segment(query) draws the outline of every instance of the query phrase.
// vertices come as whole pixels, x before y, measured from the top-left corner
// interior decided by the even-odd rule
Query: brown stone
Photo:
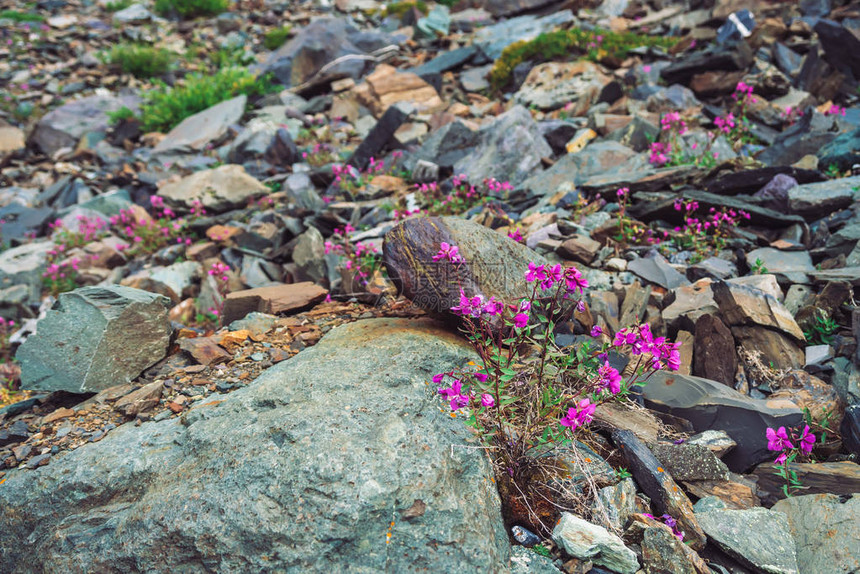
[[[157,381],[148,384],[118,400],[114,405],[114,408],[122,412],[129,417],[135,417],[140,413],[151,409],[158,405],[164,387],[162,381]]]
[[[722,281],[711,284],[714,298],[727,325],[731,327],[746,325],[756,325],[778,330],[793,338],[797,342],[806,342],[802,331],[789,311],[775,298],[758,289]]]
[[[311,281],[291,284],[286,284],[239,291],[227,294],[222,315],[222,324],[228,324],[234,321],[245,317],[248,313],[257,312],[275,315],[304,310],[322,301],[329,292]]]
[[[685,444],[655,444],[650,447],[651,451],[675,480],[727,480],[729,476],[729,471],[725,464],[705,446]]]
[[[186,250],[186,256],[189,260],[200,261],[216,257],[219,252],[219,248],[216,243],[209,241],[201,243],[190,245]]]
[[[733,93],[739,81],[743,80],[745,73],[744,71],[733,72],[721,71],[708,71],[693,76],[688,87],[699,97],[706,98]]]
[[[694,354],[695,337],[689,331],[679,330],[675,338],[675,342],[681,344],[679,349],[680,363],[678,373],[684,375],[691,375],[692,371]]]
[[[809,331],[821,320],[833,318],[835,313],[841,306],[852,295],[853,289],[850,283],[843,281],[833,281],[827,283],[811,303],[800,308],[795,315],[795,319],[802,331]]]
[[[638,280],[627,288],[625,296],[621,306],[620,326],[638,325],[642,320],[653,288],[649,285],[642,287]]]
[[[585,235],[577,235],[562,242],[557,251],[558,255],[566,259],[571,260],[587,265],[593,261],[602,247],[600,243]]]
[[[734,339],[731,332],[716,315],[703,315],[696,321],[693,372],[694,375],[717,381],[729,386],[733,386],[738,365],[738,360],[735,348]]]
[[[648,443],[655,443],[661,431],[660,421],[649,411],[644,409],[636,409],[628,407],[619,402],[609,401],[599,405],[595,411],[594,422],[597,427],[610,429],[627,430],[632,432],[642,441]]]
[[[747,353],[760,353],[762,362],[766,365],[773,364],[774,369],[794,369],[801,368],[806,360],[804,354],[790,338],[779,332],[762,327],[752,326],[750,327],[732,327],[731,332],[742,349]]]
[[[672,531],[668,526],[661,522],[643,514],[632,514],[631,522],[624,534],[624,542],[630,544],[638,544],[642,551],[641,555],[644,572],[648,574],[660,574],[670,572],[674,574],[711,574],[711,570],[698,554],[683,543]]]
[[[199,338],[179,339],[179,345],[180,349],[188,353],[199,363],[203,365],[208,365],[226,362],[232,359],[232,355],[218,345],[214,337],[197,337]]]
[[[724,501],[729,509],[746,509],[760,506],[760,500],[756,495],[753,487],[748,484],[732,480],[701,480],[697,481],[683,481],[684,488],[692,495],[700,499],[709,496],[715,496]]]
[[[798,405],[802,410],[807,411],[811,420],[820,425],[827,424],[829,428],[838,429],[843,418],[845,405],[840,399],[834,387],[820,379],[802,370],[794,370],[779,380],[776,385],[778,390],[770,395],[772,399],[787,399]]]
[[[218,224],[219,225],[214,225],[206,230],[206,236],[210,239],[217,242],[226,242],[236,236],[243,234],[244,230],[238,227],[227,226]]]
[[[0,158],[1,158],[8,153],[16,152],[25,148],[26,144],[24,132],[18,128],[10,126],[0,126]]]
[[[442,109],[446,106],[433,87],[416,74],[405,72],[399,72],[393,67],[382,63],[370,75],[365,78],[365,82],[354,88],[353,92],[360,103],[370,109],[373,115],[378,118],[393,104],[401,102],[407,102],[416,106],[418,113],[431,113]]]
[[[842,462],[816,463],[789,463],[788,468],[796,473],[799,481],[805,488],[795,494],[818,494],[829,493],[841,495],[848,495],[860,493],[860,465],[853,462]],[[758,479],[758,491],[764,502],[769,503],[785,497],[781,487],[785,484],[785,480],[776,475],[773,463],[764,463],[757,466],[753,473]]]
[[[671,295],[674,299],[669,305],[664,308],[662,314],[664,322],[671,328],[676,327],[693,331],[696,322],[701,316],[716,313],[718,308],[711,290],[712,279],[704,278],[690,285],[680,287],[672,290]]]
[[[69,408],[60,408],[46,415],[42,419],[42,424],[47,424],[70,417],[76,414],[74,410]]]

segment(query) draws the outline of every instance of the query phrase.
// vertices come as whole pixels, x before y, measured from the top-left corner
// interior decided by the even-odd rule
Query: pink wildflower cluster
[[[516,228],[515,230],[507,234],[509,238],[521,244],[525,244],[525,240],[521,233],[520,229]]]
[[[597,405],[592,403],[587,397],[579,401],[575,407],[569,408],[567,414],[558,422],[563,426],[570,428],[572,430],[584,426],[592,421]]]
[[[844,117],[846,114],[846,108],[839,106],[835,104],[832,104],[829,109],[824,112],[824,116],[831,115],[836,116],[840,115]]]
[[[651,367],[655,370],[666,368],[671,371],[677,371],[680,367],[680,355],[679,351],[681,343],[671,343],[664,337],[654,337],[648,323],[633,327],[624,328],[617,332],[612,344],[617,347],[624,346],[630,346],[632,356],[639,356],[647,354],[651,356]]]
[[[751,103],[756,103],[756,99],[753,95],[754,87],[742,81],[738,83],[732,96],[735,101],[744,104],[748,102]]]
[[[15,325],[15,320],[8,320],[1,316],[0,317],[0,338],[6,337]]]
[[[335,253],[344,258],[343,268],[352,273],[354,277],[358,278],[362,285],[366,285],[370,277],[380,265],[378,249],[375,245],[358,242],[353,244],[348,235],[357,230],[348,222],[343,228],[336,228],[333,232],[332,239],[324,242],[324,254]]]
[[[727,135],[731,133],[737,126],[733,113],[729,112],[725,117],[717,117],[714,121],[719,130]]]
[[[215,277],[223,282],[228,282],[230,277],[226,274],[230,271],[230,267],[220,261],[217,261],[213,263],[208,271],[208,275]]]
[[[445,242],[441,242],[439,252],[432,258],[433,261],[446,260],[456,264],[465,263],[465,261],[459,253],[459,248],[454,245],[450,245]]]
[[[659,142],[652,142],[650,148],[649,163],[658,167],[662,167],[670,161],[669,154],[671,150],[671,144]]]
[[[796,447],[792,441],[798,442],[801,452],[807,455],[811,454],[816,442],[816,437],[810,430],[810,426],[806,425],[799,435],[792,431],[791,437],[785,427],[781,427],[777,430],[770,428],[766,429],[767,446],[768,450],[781,453],[775,461],[775,465],[781,465],[785,463],[791,452]]]
[[[508,181],[500,182],[494,178],[488,178],[483,181],[489,191],[498,194],[504,191],[513,191],[513,185]]]
[[[67,278],[71,279],[72,272],[78,272],[80,261],[77,257],[73,259],[56,263],[52,263],[47,266],[46,270],[43,274],[43,277],[51,281],[58,282]]]
[[[804,113],[802,109],[798,107],[787,106],[781,114],[782,118],[787,121],[789,125],[794,125],[799,118],[803,117]]]
[[[545,265],[538,265],[531,261],[528,266],[528,270],[525,274],[525,278],[528,283],[537,282],[542,290],[547,290],[563,282],[569,294],[577,293],[582,294],[584,289],[588,287],[588,282],[579,270],[574,267],[563,268],[561,264],[557,264],[553,266]]]
[[[360,181],[361,175],[358,169],[351,165],[347,164],[334,164],[332,167],[332,172],[335,177],[334,182],[339,185],[346,182],[353,182]]]
[[[666,113],[661,120],[662,130],[664,131],[675,130],[679,136],[687,132],[687,127],[685,122],[681,117],[678,111]]]
[[[335,149],[330,144],[321,142],[317,142],[311,147],[310,151],[306,151],[302,152],[303,159],[313,166],[321,166],[333,160],[334,158]]]
[[[467,407],[475,397],[475,391],[470,387],[464,390],[462,380],[454,378],[453,372],[451,373],[440,373],[436,375],[432,379],[435,384],[441,384],[446,377],[454,379],[447,387],[438,387],[438,393],[446,398],[449,402],[452,411]],[[482,393],[480,397],[480,406],[487,408],[491,408],[495,406],[495,401],[493,397],[486,393]],[[472,375],[479,381],[485,382],[488,378],[486,374],[477,372]]]

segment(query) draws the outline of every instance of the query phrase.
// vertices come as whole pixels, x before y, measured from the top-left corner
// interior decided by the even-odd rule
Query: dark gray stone
[[[369,164],[371,157],[379,157],[380,153],[393,137],[395,132],[408,118],[412,114],[411,106],[395,104],[389,107],[383,114],[361,143],[355,150],[347,162],[361,171],[365,170]]]
[[[490,123],[482,127],[478,132],[479,138],[478,144],[454,165],[454,172],[465,174],[470,182],[480,182],[487,178],[494,178],[499,181],[508,181],[515,185],[523,181],[533,173],[541,169],[541,159],[552,155],[552,150],[541,134],[538,126],[527,109],[521,106],[515,106],[510,110],[498,116]]]
[[[840,134],[834,139],[820,148],[816,155],[819,157],[819,165],[825,168],[834,165],[841,170],[848,170],[854,165],[860,163],[860,128],[852,131]]]
[[[92,96],[71,102],[51,111],[39,120],[30,140],[44,153],[50,155],[63,148],[74,148],[82,137],[91,133],[107,133],[109,125],[108,113],[116,111],[125,106],[136,112],[140,101],[136,98],[117,98],[110,96]]]
[[[411,72],[423,77],[424,75],[433,74],[440,74],[443,72],[455,69],[470,61],[478,51],[477,47],[471,45],[441,53],[430,61],[409,70]]]
[[[826,214],[848,207],[855,201],[856,190],[860,185],[860,176],[856,176],[818,183],[799,185],[788,190],[788,204],[791,212],[802,216],[808,221],[816,221]]]
[[[752,399],[720,383],[706,379],[659,371],[650,377],[642,393],[648,407],[690,420],[696,432],[711,430],[724,430],[738,445],[722,459],[733,472],[743,472],[756,464],[773,458],[773,453],[767,449],[766,428],[802,424],[803,419],[801,411],[792,403],[785,401]]]
[[[686,277],[670,266],[666,259],[658,253],[653,252],[647,257],[636,259],[628,263],[628,270],[642,278],[670,290],[690,284]]]

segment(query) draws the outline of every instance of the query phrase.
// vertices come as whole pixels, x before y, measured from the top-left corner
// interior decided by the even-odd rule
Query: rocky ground
[[[843,573],[860,572],[860,524],[860,310],[852,291],[860,282],[860,6],[833,0],[774,2],[731,0],[561,2],[534,0],[427,2],[238,0],[204,14],[183,13],[182,6],[219,6],[219,0],[0,2],[0,572],[396,572]],[[435,258],[442,244],[457,245],[470,292],[510,303],[526,295],[529,264],[577,268],[588,283],[582,308],[554,329],[564,354],[638,323],[680,344],[680,368],[658,371],[628,400],[601,403],[590,426],[556,455],[565,470],[565,497],[540,500],[514,489],[474,434],[438,395],[434,375],[482,360],[457,329],[461,286]],[[783,466],[775,461],[782,428],[794,454]],[[630,356],[616,352],[609,359],[626,375]]]

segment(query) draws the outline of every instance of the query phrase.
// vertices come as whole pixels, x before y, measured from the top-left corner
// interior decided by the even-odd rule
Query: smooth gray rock
[[[17,285],[25,285],[28,290],[30,301],[36,302],[40,300],[42,288],[42,275],[45,271],[47,264],[48,252],[55,248],[55,244],[51,241],[28,243],[0,252],[0,289]]]
[[[710,539],[725,551],[747,566],[769,574],[799,574],[795,545],[786,515],[782,513],[762,508],[754,508],[745,510],[716,509],[705,512],[697,513],[698,520]]]
[[[158,190],[158,194],[173,205],[189,209],[194,205],[195,200],[199,201],[207,210],[218,213],[245,206],[249,199],[269,192],[269,188],[253,177],[246,173],[243,167],[235,164],[227,164],[213,169],[200,171],[175,182],[165,185]]]
[[[238,123],[243,116],[247,100],[245,94],[220,103],[185,119],[170,131],[158,144],[153,151],[157,153],[186,148],[197,150],[202,149],[208,144],[217,140],[225,135],[230,125]]]
[[[592,143],[576,154],[565,154],[551,167],[546,170],[534,174],[522,183],[521,187],[536,195],[553,195],[571,184],[577,186],[592,176],[611,170],[618,169],[622,166],[629,168],[631,164],[636,162],[636,153],[628,147],[613,141]]]
[[[114,285],[106,287],[85,287],[61,294],[53,307],[37,325],[37,332],[31,336],[19,347],[16,357],[21,366],[21,387],[30,390],[64,390],[76,393],[94,392],[133,380],[145,369],[163,358],[167,351],[172,330],[167,314],[171,302],[166,297],[128,287]]]
[[[450,417],[430,380],[435,373],[460,367],[478,358],[463,341],[426,320],[380,319],[337,326],[317,345],[269,369],[248,386],[192,408],[184,416],[139,426],[121,425],[101,441],[55,457],[49,465],[32,472],[8,472],[0,496],[0,572],[100,572],[109,574],[153,572],[344,572],[359,573],[435,571],[444,572],[507,571],[510,549],[489,464],[482,450],[457,446],[478,444],[462,419]]]
[[[838,574],[847,574],[856,573],[860,564],[860,523],[857,518],[860,514],[860,494],[855,494],[846,500],[834,494],[817,494],[815,495],[796,496],[778,501],[771,509],[785,514],[796,545],[797,559],[800,572]]]
[[[478,46],[489,59],[495,60],[499,58],[504,48],[515,42],[533,39],[542,33],[550,31],[564,24],[574,20],[573,13],[569,10],[562,10],[543,17],[538,17],[534,15],[528,15],[504,20],[494,25],[479,28],[474,35],[474,44]]]
[[[32,142],[44,153],[50,155],[63,148],[74,148],[82,137],[89,133],[106,133],[109,126],[108,113],[116,111],[125,106],[136,112],[140,101],[136,98],[118,98],[110,96],[90,96],[64,105],[50,112],[40,119],[31,137]]]
[[[817,183],[811,183],[797,186],[788,190],[788,202],[791,212],[802,216],[809,221],[814,221],[821,218],[826,214],[848,207],[855,201],[856,189],[860,184],[860,176],[856,176]]]
[[[628,270],[647,281],[649,281],[669,290],[688,285],[690,284],[686,277],[672,267],[663,256],[658,253],[654,252],[647,257],[636,259],[628,263]]]
[[[521,182],[541,168],[541,158],[552,156],[552,150],[542,135],[538,126],[527,109],[521,106],[516,106],[480,129],[478,145],[454,165],[454,173],[465,174],[471,182],[477,183],[492,177],[502,182],[507,181],[515,185]]]
[[[752,262],[760,260],[769,273],[782,275],[795,283],[808,283],[807,273],[816,272],[808,251],[783,251],[768,247],[751,250],[747,255],[747,261]]]
[[[561,574],[561,572],[553,563],[552,559],[538,554],[537,553],[522,546],[516,545],[512,547],[511,558],[511,574]]]
[[[553,529],[552,537],[554,542],[564,549],[567,554],[581,560],[590,560],[599,565],[621,574],[635,574],[640,567],[635,553],[624,545],[621,539],[604,528],[593,524],[566,512],[562,512],[560,520]]]

